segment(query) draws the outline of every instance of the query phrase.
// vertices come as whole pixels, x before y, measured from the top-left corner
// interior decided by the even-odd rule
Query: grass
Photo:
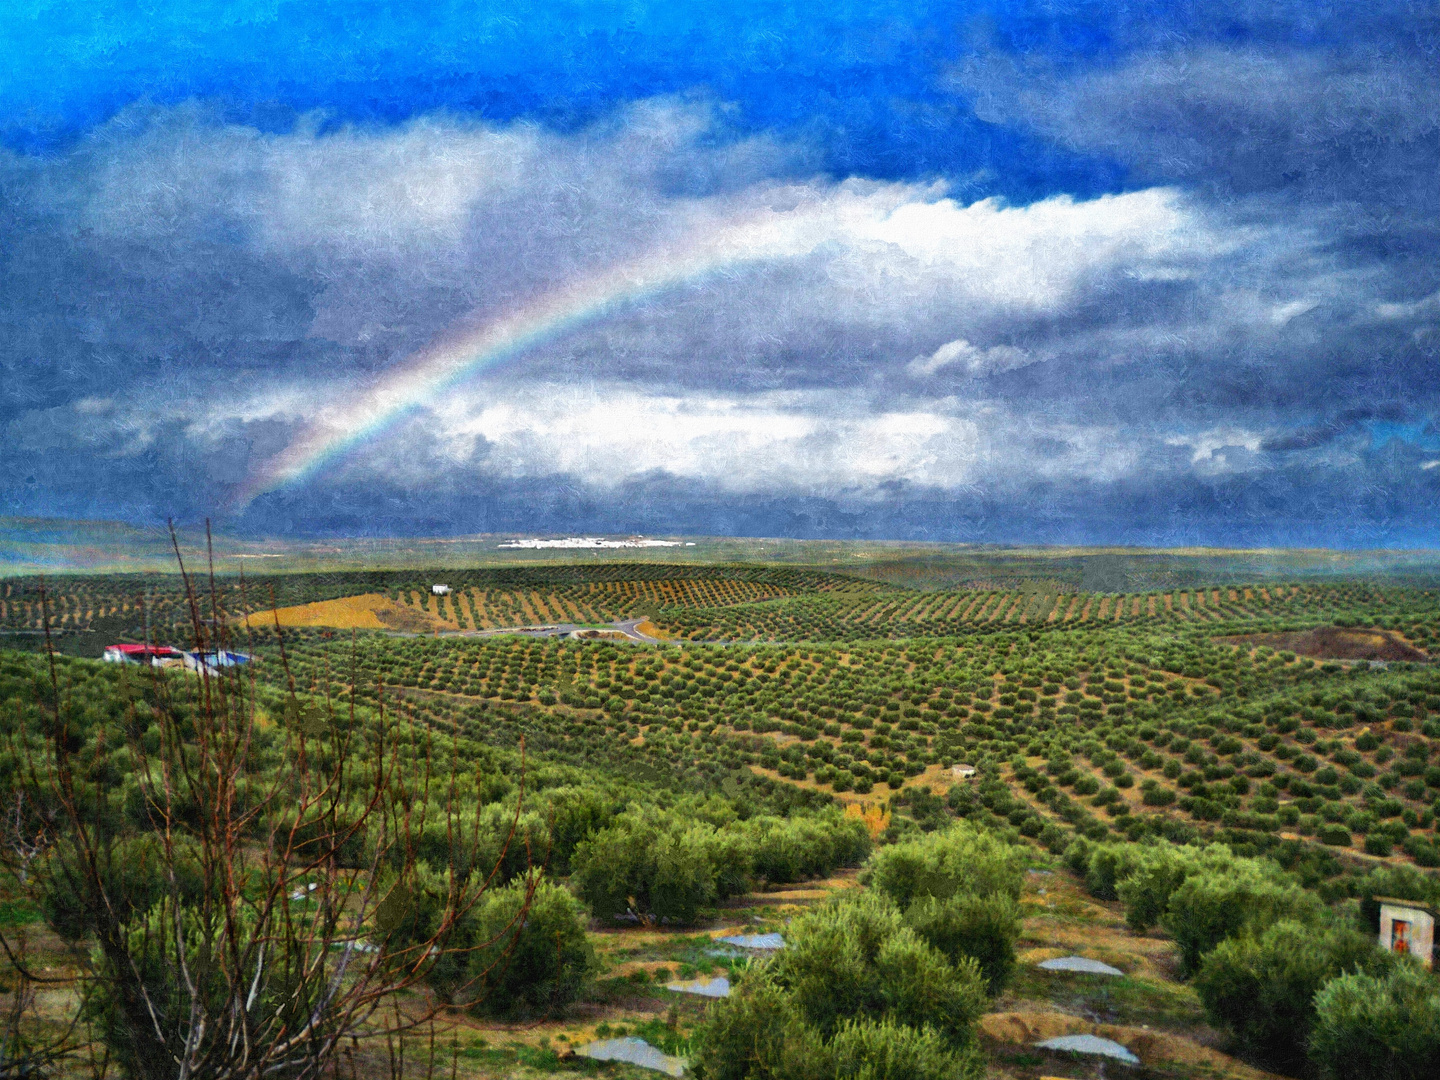
[[[506,1075],[513,1075],[517,1068],[544,1074],[566,1072],[592,1076],[613,1071],[606,1064],[578,1055],[562,1055],[552,1047],[540,1047],[519,1043],[502,1048],[472,1046],[460,1051],[460,1055],[465,1061],[479,1065],[482,1069],[502,1071]]]
[[[1130,1025],[1143,1023],[1184,1032],[1193,1032],[1204,1025],[1204,1013],[1197,996],[1189,987],[1148,979],[1047,971],[1031,967],[1021,967],[1009,988],[1008,998],[1015,1001],[1043,1001],[1063,1012],[1091,1018],[1099,1022]]]
[[[20,899],[18,900],[0,900],[0,929],[8,930],[35,924],[41,921],[42,914],[39,908],[28,900]]]

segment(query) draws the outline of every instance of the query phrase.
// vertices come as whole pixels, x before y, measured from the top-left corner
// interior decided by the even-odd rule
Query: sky
[[[452,535],[488,532],[854,537],[1000,543],[1372,547],[1440,547],[1440,14],[1427,3],[715,3],[234,3],[193,0],[84,4],[19,0],[0,6],[0,515],[197,522],[248,535]]]

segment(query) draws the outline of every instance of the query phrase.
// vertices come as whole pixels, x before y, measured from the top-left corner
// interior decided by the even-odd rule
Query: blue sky
[[[0,20],[0,513],[153,520],[171,515],[253,533],[437,533],[590,530],[1162,544],[1435,545],[1440,542],[1440,73],[1440,22],[1429,5],[1013,4],[187,4],[6,4]],[[414,402],[302,475],[262,484],[297,447],[334,442],[437,346],[645,268],[691,265],[678,253],[724,249],[726,259],[628,290]],[[769,243],[769,228],[804,241]]]

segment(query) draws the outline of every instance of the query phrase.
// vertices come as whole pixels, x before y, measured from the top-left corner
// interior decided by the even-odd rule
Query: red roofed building
[[[114,644],[106,647],[101,658],[106,662],[145,664],[157,665],[166,661],[183,661],[183,653],[171,647],[136,644]]]

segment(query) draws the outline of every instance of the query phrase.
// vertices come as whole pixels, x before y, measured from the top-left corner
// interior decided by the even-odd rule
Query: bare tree
[[[53,649],[49,651],[50,697],[42,748],[25,753],[17,788],[43,793],[55,810],[43,833],[32,830],[22,797],[4,847],[25,886],[70,905],[89,948],[75,948],[85,1013],[125,1074],[212,1080],[313,1077],[333,1071],[345,1041],[396,1034],[434,1020],[435,1008],[424,1004],[407,1015],[395,995],[417,984],[446,949],[452,932],[495,880],[519,823],[524,795],[523,746],[519,797],[500,856],[489,869],[474,866],[480,844],[478,815],[466,813],[455,754],[437,768],[432,733],[394,714],[380,685],[373,710],[357,709],[353,679],[348,694],[319,705],[297,696],[278,619],[274,631],[288,687],[280,730],[262,737],[254,667],[198,663],[194,676],[148,668],[146,716],[133,698],[126,707],[125,741],[149,830],[125,829],[114,792],[98,781],[66,705]],[[204,659],[229,648],[231,623],[215,586],[212,549],[208,598],[201,600],[172,527],[172,542],[185,587],[195,651]],[[456,863],[421,918],[415,837],[425,814],[442,816]],[[79,1045],[69,1034],[36,1068]],[[0,943],[20,970],[25,960],[0,933]]]
[[[9,808],[4,817],[0,842],[4,849],[3,861],[12,869],[22,889],[28,882],[30,867],[34,860],[48,849],[52,836],[52,815],[36,805],[33,797],[22,788],[15,788],[11,794]]]

